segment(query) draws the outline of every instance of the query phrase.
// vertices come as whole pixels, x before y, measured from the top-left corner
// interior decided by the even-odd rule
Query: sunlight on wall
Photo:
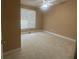
[[[35,28],[36,26],[36,11],[28,9],[22,8],[21,9],[21,29],[26,29]]]

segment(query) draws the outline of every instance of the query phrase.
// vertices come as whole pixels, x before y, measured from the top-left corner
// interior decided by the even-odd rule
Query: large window
[[[21,29],[29,29],[37,27],[36,26],[36,11],[28,9],[22,8],[21,9]]]

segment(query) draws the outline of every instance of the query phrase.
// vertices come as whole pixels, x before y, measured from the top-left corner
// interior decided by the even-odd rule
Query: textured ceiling
[[[40,7],[42,5],[43,1],[44,0],[21,0],[21,4],[29,6],[38,7]],[[66,1],[67,0],[56,0],[55,3],[58,3]],[[53,1],[52,3],[53,0],[47,0],[52,2],[50,3],[53,4]]]

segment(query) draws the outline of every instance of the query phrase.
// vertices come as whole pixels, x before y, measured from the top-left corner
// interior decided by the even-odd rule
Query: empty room
[[[2,36],[1,49],[1,59],[75,59],[76,49],[77,33],[77,1],[75,0],[2,0],[1,3],[1,25],[2,33],[1,31]]]

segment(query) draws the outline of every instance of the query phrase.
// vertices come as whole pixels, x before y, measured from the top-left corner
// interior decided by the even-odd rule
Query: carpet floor
[[[18,51],[4,56],[4,59],[73,59],[74,55],[76,41],[74,41],[62,38],[58,37],[54,35],[48,34],[50,33],[42,32],[35,32],[37,33],[33,33],[25,34],[25,33],[21,35],[21,50]]]

